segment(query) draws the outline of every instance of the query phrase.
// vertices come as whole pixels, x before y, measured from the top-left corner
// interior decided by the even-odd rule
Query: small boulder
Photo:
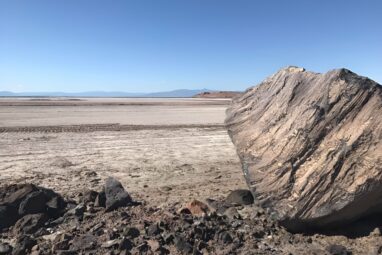
[[[230,234],[226,231],[225,231],[221,233],[220,232],[219,239],[220,241],[225,244],[228,244],[233,242],[233,240]]]
[[[163,186],[159,188],[161,191],[168,192],[172,190],[173,189],[169,186]]]
[[[73,235],[69,233],[61,233],[56,235],[53,241],[53,245],[52,248],[53,252],[61,251],[66,250],[68,250],[70,247],[70,242],[73,238]]]
[[[209,207],[211,211],[214,211],[218,213],[218,214],[222,214],[231,206],[226,203],[225,201],[221,201],[208,198],[205,201],[206,203]]]
[[[124,235],[126,236],[133,239],[138,237],[140,236],[140,232],[139,229],[138,229],[134,227],[130,227],[126,229],[125,228]]]
[[[115,239],[113,240],[111,240],[107,241],[100,246],[103,248],[111,248],[115,247],[113,248],[117,247],[120,241],[121,240]]]
[[[176,236],[174,240],[175,247],[181,252],[185,254],[191,254],[193,251],[193,247],[187,240],[180,236]]]
[[[205,215],[208,214],[209,210],[209,207],[205,204],[202,202],[198,200],[192,200],[192,201],[188,203],[183,207],[180,209],[180,213],[186,213],[191,214],[194,216],[198,216],[200,217]]]
[[[21,215],[31,214],[44,213],[46,210],[46,202],[47,198],[44,193],[45,192],[40,191],[36,191],[27,195],[23,201],[20,204],[18,212]]]
[[[96,246],[97,248],[97,239],[94,235],[88,234],[83,234],[85,235],[77,236],[72,240],[72,249],[76,251],[82,251],[94,249]]]
[[[241,217],[238,211],[235,207],[231,207],[229,208],[225,211],[224,212],[223,214],[229,218],[232,219],[241,219]]]
[[[155,250],[156,253],[155,254],[163,255],[170,254],[170,251],[166,248],[163,246],[159,246],[158,249]]]
[[[44,224],[48,219],[48,217],[44,214],[28,214],[23,217],[17,221],[13,228],[13,231],[15,235],[33,234],[34,233],[44,225]]]
[[[379,227],[376,227],[371,233],[370,231],[370,236],[375,236],[376,237],[381,236],[381,231]]]
[[[7,228],[11,226],[16,222],[18,218],[17,211],[14,207],[5,205],[1,205],[3,206],[0,206],[0,230]]]
[[[46,203],[47,209],[48,214],[53,217],[57,217],[64,211],[67,204],[63,198],[60,195],[56,194],[57,195],[53,197]]]
[[[151,239],[153,240],[148,240],[147,242],[151,249],[151,251],[156,252],[160,247],[160,245],[158,241],[156,240]]]
[[[160,234],[162,231],[157,223],[155,223],[153,224],[148,227],[146,233],[147,231],[147,235],[152,236],[154,236]]]
[[[334,255],[351,255],[352,253],[346,249],[347,248],[341,245],[332,244],[334,245],[329,245],[327,248],[327,252],[328,250],[329,254]]]
[[[239,189],[231,192],[226,199],[226,203],[234,205],[249,205],[254,203],[254,198],[252,194],[249,190],[243,189]]]
[[[103,191],[99,193],[98,194],[95,200],[94,205],[96,207],[106,207],[106,196],[104,191]]]
[[[68,250],[70,247],[69,241],[67,240],[62,240],[57,242],[52,245],[52,250],[55,252],[59,251]]]
[[[62,168],[66,168],[74,165],[74,164],[64,157],[56,157],[52,163],[51,162],[51,166],[59,167]]]
[[[17,185],[7,185],[0,187],[0,230],[11,226],[24,215],[33,214],[39,214],[41,213],[46,214],[51,218],[57,218],[65,208],[66,204],[62,197],[52,190],[36,186],[32,184],[19,184]]]
[[[83,203],[79,204],[72,209],[71,209],[68,211],[67,211],[66,215],[70,216],[74,216],[81,217],[83,216],[85,211],[85,207]]]
[[[172,243],[174,239],[174,234],[172,233],[166,232],[162,234],[162,237],[165,244],[167,244],[167,245]]]
[[[116,209],[120,207],[126,206],[132,203],[132,199],[128,193],[129,192],[126,192],[121,183],[114,178],[112,177],[108,177],[105,184],[106,206],[106,211],[111,211]]]
[[[129,239],[125,238],[124,238],[119,242],[118,247],[118,249],[123,251],[124,250],[131,250],[133,248],[133,244]]]
[[[97,194],[99,193],[93,190],[86,190],[83,195],[81,199],[81,202],[85,204],[92,203],[90,202],[95,202],[96,199],[99,194]]]
[[[135,248],[132,252],[132,254],[147,254],[150,249],[150,248],[145,240],[144,242],[135,247]]]
[[[16,244],[13,250],[12,254],[15,255],[24,255],[29,253],[29,252],[32,248],[37,243],[36,240],[27,235],[24,235],[17,239]]]
[[[17,208],[23,199],[29,194],[37,190],[36,186],[32,184],[20,184],[16,185],[7,185],[1,188],[0,191],[0,205],[10,205]]]

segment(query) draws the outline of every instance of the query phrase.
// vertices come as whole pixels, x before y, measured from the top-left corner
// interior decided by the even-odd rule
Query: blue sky
[[[230,0],[162,0],[110,1],[88,0],[34,1],[0,0],[0,90],[23,91],[60,91],[71,92],[100,90],[111,91],[144,92],[169,90],[181,88],[204,88],[224,90],[242,90],[259,82],[283,66],[296,65],[318,72],[325,72],[334,68],[344,67],[382,83],[382,0],[322,0],[318,1],[278,0]]]

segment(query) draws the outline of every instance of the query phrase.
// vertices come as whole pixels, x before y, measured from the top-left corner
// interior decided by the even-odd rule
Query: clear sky
[[[325,72],[334,68],[344,67],[382,83],[382,0],[376,0],[276,0],[172,0],[111,0],[46,0],[0,0],[0,90],[23,91],[58,91],[71,92],[100,90],[111,91],[142,92],[161,91],[182,88],[204,88],[224,90],[241,90],[256,84],[282,67],[289,65],[297,65],[316,72]]]

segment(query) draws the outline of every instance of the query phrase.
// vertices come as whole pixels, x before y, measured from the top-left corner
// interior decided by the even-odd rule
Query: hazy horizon
[[[179,97],[186,97],[184,98],[192,97],[204,92],[211,92],[214,90],[204,89],[177,89],[179,90],[164,91],[160,91],[144,93],[135,93],[120,91],[90,91],[72,92],[52,91],[26,92],[0,91],[0,97],[106,97],[132,97],[157,98],[164,97],[162,98],[170,97],[174,98]]]

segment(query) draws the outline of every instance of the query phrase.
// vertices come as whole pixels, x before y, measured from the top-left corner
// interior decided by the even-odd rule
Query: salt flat
[[[33,182],[74,197],[86,188],[100,189],[106,176],[115,176],[120,180],[129,192],[155,205],[180,202],[186,202],[192,198],[203,198],[224,196],[231,190],[246,186],[241,171],[240,163],[233,145],[223,125],[225,110],[230,100],[178,99],[92,99],[70,100],[64,99],[35,100],[23,99],[0,99],[0,125],[4,129],[0,134],[0,182],[7,183]],[[101,124],[112,124],[139,125],[135,130],[123,130],[105,129]],[[86,125],[93,124],[98,129],[50,129],[49,126]],[[4,128],[4,127],[22,126],[26,131]],[[26,128],[33,126],[38,128],[30,130]],[[66,160],[72,164],[62,164]]]
[[[18,98],[14,99],[10,98],[2,98],[0,101],[0,127],[27,126],[75,125],[86,124],[105,124],[116,123],[124,125],[162,125],[185,124],[212,124],[223,123],[225,116],[225,110],[230,100],[208,99],[154,99],[144,98],[140,99],[134,98],[80,98],[76,99],[58,98]]]

